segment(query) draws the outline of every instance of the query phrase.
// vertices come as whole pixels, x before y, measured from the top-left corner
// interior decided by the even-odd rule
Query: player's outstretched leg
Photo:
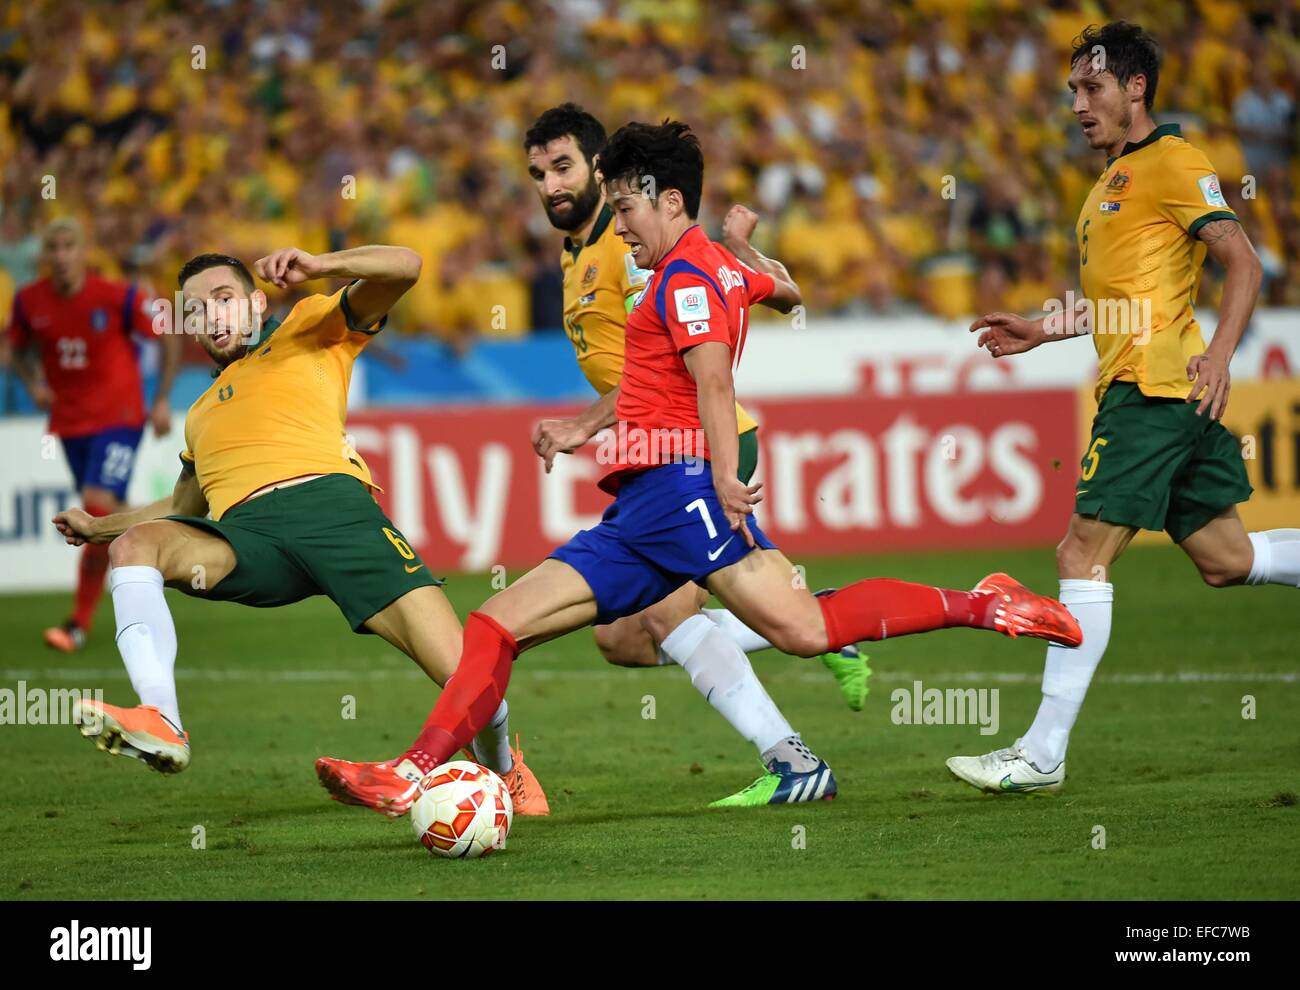
[[[794,567],[778,549],[757,550],[708,576],[708,587],[735,613],[782,651],[797,656],[812,656],[856,642],[877,640],[947,628],[962,627],[995,631],[1011,637],[1028,636],[1076,646],[1083,639],[1077,623],[1060,601],[1036,594],[1003,573],[989,576],[972,592],[944,589],[887,578],[865,579],[816,598],[790,579]]]
[[[597,612],[593,592],[574,568],[549,558],[467,617],[461,659],[416,740],[403,756],[426,773],[449,759],[484,727],[504,696],[514,662],[522,651],[593,622]]]
[[[872,672],[868,664],[869,657],[861,651],[859,645],[855,643],[846,645],[837,651],[828,651],[817,656],[820,662],[833,676],[847,705],[854,711],[862,711],[869,689],[869,679]],[[703,613],[722,629],[747,654],[771,648],[772,644],[748,627],[727,609],[706,609]],[[837,589],[823,589],[817,596],[830,594]]]
[[[1027,732],[1010,746],[978,756],[955,756],[946,761],[947,768],[958,778],[988,793],[1056,792],[1065,780],[1065,755],[1070,733],[1081,709],[1088,687],[1109,643],[1114,587],[1104,579],[1135,533],[1136,529],[1076,515],[1057,553],[1061,600],[1083,631],[1083,642],[1072,649],[1056,643],[1048,647],[1042,684],[1042,698],[1036,717]]]
[[[366,626],[412,658],[438,685],[445,685],[453,673],[463,645],[461,625],[441,588],[426,585],[406,593],[366,621]],[[322,756],[315,764],[319,782],[341,803],[368,807],[394,818],[408,812],[418,795],[417,784],[426,771],[407,757],[378,762],[355,762]],[[467,757],[499,774],[508,787],[516,815],[541,816],[549,814],[549,804],[539,781],[524,761],[521,749],[510,745],[509,710],[505,697],[472,741]]]
[[[835,781],[829,767],[806,746],[759,681],[746,654],[725,630],[699,611],[708,594],[692,582],[637,615],[651,639],[660,643],[659,651],[686,671],[698,693],[743,737],[755,747],[765,771],[764,780],[771,778],[769,792],[763,799],[753,786],[718,803],[749,806],[772,803],[786,803],[834,795]],[[820,787],[805,787],[812,775],[824,782]]]
[[[1120,526],[1076,514],[1058,551],[1058,568],[1061,574],[1061,598],[1084,630],[1084,641],[1077,649],[1049,648],[1044,671],[1042,700],[1032,726],[1012,746],[979,756],[950,757],[946,765],[957,777],[989,793],[1054,792],[1064,783],[1067,745],[1091,680],[1108,645],[1114,588],[1109,582],[1090,579],[1095,575],[1105,577],[1136,531],[1134,527]],[[1178,541],[1209,586],[1222,587],[1271,583],[1300,588],[1300,528],[1251,533],[1246,532],[1234,505]]]
[[[642,612],[593,629],[595,640],[606,660],[615,666],[636,667],[669,666],[682,660],[668,654],[663,647],[663,635],[651,633],[651,628],[674,628],[688,617],[701,612],[746,654],[770,649],[771,645],[764,637],[750,629],[726,608],[699,608],[709,596],[692,582]],[[855,643],[823,654],[818,659],[832,673],[847,704],[854,711],[862,711],[868,691],[870,672],[866,658]],[[679,621],[665,624],[659,614],[669,610]]]
[[[80,731],[103,751],[140,760],[153,769],[168,773],[183,771],[190,763],[189,738],[181,723],[174,677],[177,642],[174,624],[162,590],[166,581],[189,582],[196,566],[201,567],[208,585],[212,587],[234,568],[234,552],[224,540],[175,521],[156,520],[131,527],[109,546],[110,582],[116,620],[116,643],[141,704],[133,709],[95,703],[81,704],[77,715]]]

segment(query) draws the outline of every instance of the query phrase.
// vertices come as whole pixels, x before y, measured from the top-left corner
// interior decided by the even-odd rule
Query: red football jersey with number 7
[[[772,277],[749,268],[723,246],[710,240],[699,225],[689,228],[655,268],[628,317],[625,330],[625,359],[617,407],[617,455],[599,485],[607,491],[616,491],[620,475],[686,457],[710,457],[699,418],[696,385],[682,357],[687,350],[704,342],[723,342],[731,348],[733,368],[739,363],[748,327],[748,307],[770,296],[775,289]]]

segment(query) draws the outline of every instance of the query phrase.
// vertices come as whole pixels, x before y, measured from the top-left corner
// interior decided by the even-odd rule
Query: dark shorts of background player
[[[366,633],[365,621],[408,592],[421,587],[442,585],[444,581],[434,578],[361,481],[350,476],[334,474],[273,491],[231,508],[219,521],[189,516],[165,517],[215,534],[230,544],[238,560],[234,569],[211,589],[185,588],[193,596],[259,607],[277,607],[324,594],[336,603],[355,633]]]
[[[742,534],[730,530],[713,488],[711,467],[706,461],[664,465],[624,476],[617,496],[595,528],[584,530],[549,556],[572,566],[590,586],[597,603],[597,626],[639,612],[692,581],[703,586],[709,574],[743,559],[751,550]],[[747,483],[758,463],[756,430],[741,435],[740,479]],[[757,548],[774,549],[753,515],[748,517],[748,527]]]
[[[1075,512],[1111,523],[1151,530],[1164,530],[1179,544],[1233,504],[1248,500],[1252,492],[1238,441],[1220,422],[1196,413],[1197,404],[1180,399],[1147,397],[1133,382],[1114,382],[1109,386],[1098,409],[1077,487]]]
[[[91,434],[60,438],[78,492],[88,485],[108,489],[119,500],[125,499],[137,451],[142,435],[143,427],[117,426]]]

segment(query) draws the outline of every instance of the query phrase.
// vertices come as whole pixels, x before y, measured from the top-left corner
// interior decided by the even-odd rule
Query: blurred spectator
[[[556,328],[559,239],[544,224],[523,163],[522,132],[545,107],[574,98],[613,129],[630,119],[685,118],[700,136],[708,163],[702,223],[714,233],[731,201],[760,209],[759,245],[782,256],[800,281],[810,315],[919,307],[957,319],[994,297],[1019,310],[1076,283],[1075,217],[1104,160],[1079,140],[1064,83],[1072,40],[1089,23],[1122,16],[1148,25],[1165,46],[1156,117],[1183,121],[1220,171],[1221,183],[1269,262],[1268,300],[1300,305],[1300,177],[1294,146],[1300,67],[1297,4],[1230,0],[1057,0],[1034,12],[1009,2],[849,0],[675,0],[670,4],[625,0],[444,0],[430,5],[338,0],[325,15],[298,1],[210,0],[183,9],[142,0],[75,7],[39,0],[0,10],[0,267],[14,283],[31,279],[31,232],[56,215],[78,215],[92,235],[96,267],[170,288],[181,261],[205,249],[253,257],[291,243],[316,252],[372,240],[408,244],[422,255],[426,275],[393,315],[394,331],[437,334],[461,349],[478,337]],[[1255,178],[1253,199],[1235,194],[1246,174]]]

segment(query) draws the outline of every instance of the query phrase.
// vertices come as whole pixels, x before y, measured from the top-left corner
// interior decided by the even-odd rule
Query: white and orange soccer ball
[[[421,779],[418,786],[419,795],[409,813],[416,837],[433,854],[450,858],[478,858],[505,847],[513,816],[512,802],[507,787],[500,777],[488,768],[466,760],[457,760],[439,766]]]

